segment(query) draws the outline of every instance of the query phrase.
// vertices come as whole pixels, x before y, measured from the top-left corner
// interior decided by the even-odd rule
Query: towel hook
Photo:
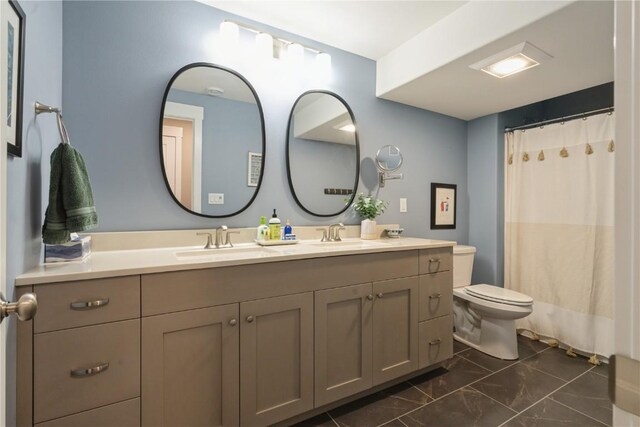
[[[70,141],[67,129],[65,125],[63,120],[61,111],[59,108],[46,105],[36,101],[35,104],[35,114],[37,115],[43,113],[55,113],[56,115],[57,125],[62,142],[70,145]]]

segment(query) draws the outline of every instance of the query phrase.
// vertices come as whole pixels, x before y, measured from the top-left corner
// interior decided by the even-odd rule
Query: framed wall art
[[[456,229],[456,212],[457,206],[456,201],[457,185],[451,184],[431,183],[431,229]]]
[[[3,139],[7,144],[8,153],[18,157],[22,157],[22,116],[24,77],[25,21],[25,14],[16,0],[10,0],[6,2],[0,2],[1,11],[0,16],[0,40],[1,44],[0,59],[1,64],[0,85],[0,99],[2,115],[0,119]]]

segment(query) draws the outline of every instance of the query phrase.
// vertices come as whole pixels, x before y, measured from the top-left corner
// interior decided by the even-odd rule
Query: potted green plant
[[[376,223],[375,218],[384,212],[388,204],[388,202],[376,198],[370,195],[365,197],[364,193],[359,193],[353,204],[354,211],[362,218],[361,225],[361,239],[376,239],[379,237],[376,231]]]

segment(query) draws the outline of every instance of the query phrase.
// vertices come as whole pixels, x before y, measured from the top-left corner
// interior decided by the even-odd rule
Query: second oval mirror
[[[227,217],[240,213],[250,205],[256,196],[260,186],[264,161],[265,142],[263,113],[257,94],[246,79],[236,72],[216,65],[204,63],[194,63],[184,67],[173,76],[166,90],[161,115],[161,151],[163,171],[167,186],[174,199],[182,208],[200,216],[213,217]]]
[[[305,93],[298,98],[294,105],[289,119],[287,145],[287,165],[289,184],[295,200],[303,210],[313,215],[325,217],[338,215],[346,210],[355,196],[359,174],[359,146],[356,125],[352,111],[343,99],[333,93],[321,91],[311,91]]]

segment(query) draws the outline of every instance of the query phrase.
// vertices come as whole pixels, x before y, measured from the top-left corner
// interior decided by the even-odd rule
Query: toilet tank
[[[476,250],[476,248],[472,246],[457,245],[453,247],[453,286],[456,288],[470,285],[471,281],[474,257]]]

